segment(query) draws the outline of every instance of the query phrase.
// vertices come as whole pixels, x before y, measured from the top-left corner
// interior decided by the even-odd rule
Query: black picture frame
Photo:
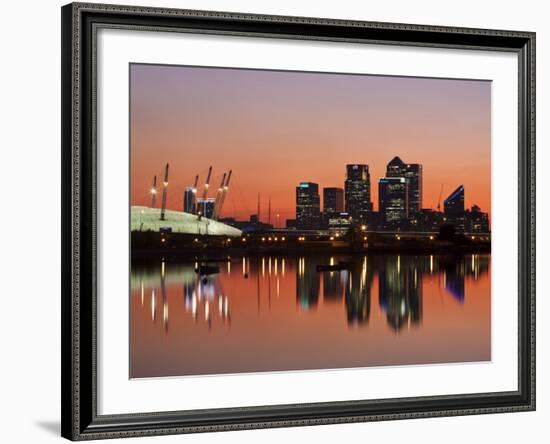
[[[62,80],[62,332],[62,436],[76,440],[338,423],[535,410],[535,33],[526,32],[461,28],[314,18],[258,15],[80,3],[73,3],[62,7]],[[519,68],[519,132],[518,147],[519,173],[518,364],[518,391],[338,402],[112,415],[97,415],[96,341],[96,176],[96,113],[95,68],[96,32],[100,27],[185,32],[196,32],[250,36],[384,44],[513,52],[517,55]]]

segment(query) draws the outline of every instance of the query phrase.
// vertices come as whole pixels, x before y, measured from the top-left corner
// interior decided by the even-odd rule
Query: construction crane
[[[443,189],[443,185],[442,183],[440,190],[437,206],[437,211],[440,212],[441,208],[441,201]]]
[[[165,168],[165,172],[163,185],[162,204],[160,218],[160,220],[164,221],[165,219],[166,202],[167,196],[168,178],[169,168],[169,164],[167,163]]]
[[[158,176],[154,175],[152,188],[151,189],[152,200],[151,207],[154,208],[155,208],[156,204],[156,199],[157,189],[156,187],[157,177]]]
[[[213,212],[212,217],[213,220],[217,220],[218,215],[219,211],[219,207],[221,203],[224,187],[227,174],[228,173],[224,173],[222,178],[221,183],[219,188],[215,199]]]
[[[229,186],[232,174],[232,170],[230,170],[228,174],[227,179],[224,184],[222,188],[222,192],[221,196],[220,201],[216,208],[216,215],[215,219],[216,221],[221,213],[229,188]]]

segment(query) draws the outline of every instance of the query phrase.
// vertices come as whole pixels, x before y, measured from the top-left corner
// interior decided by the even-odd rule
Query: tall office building
[[[370,187],[370,175],[368,165],[364,164],[351,164],[346,166],[345,195],[345,211],[350,214],[354,221],[365,222],[369,214],[372,210]]]
[[[318,184],[310,182],[301,182],[296,188],[296,227],[299,229],[319,229],[321,221],[320,208],[320,200]]]
[[[183,207],[183,211],[187,213],[194,214],[196,211],[196,190],[192,187],[186,187],[185,191],[184,192]]]
[[[215,198],[208,198],[204,199],[200,198],[197,201],[197,214],[200,214],[207,218],[212,218],[214,210],[215,200]]]
[[[388,178],[381,178],[379,181],[379,211],[382,215],[383,221],[386,227],[398,226],[408,218],[408,184],[406,178],[402,177],[392,177]]]
[[[465,232],[465,219],[464,196],[464,189],[463,185],[461,185],[451,193],[444,202],[444,215],[447,223],[455,225],[457,232]]]
[[[329,187],[323,189],[323,217],[325,226],[327,226],[330,218],[337,214],[344,212],[344,192],[342,188]]]
[[[387,165],[386,177],[403,177],[407,179],[408,185],[408,210],[409,216],[420,212],[422,208],[422,165],[418,164],[409,164],[405,163],[396,155]]]

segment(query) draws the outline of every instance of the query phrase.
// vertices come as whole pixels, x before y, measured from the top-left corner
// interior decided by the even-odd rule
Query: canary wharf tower
[[[367,222],[368,213],[372,211],[371,193],[370,184],[370,177],[368,165],[364,164],[351,164],[346,166],[345,195],[345,208],[347,213],[357,222]]]
[[[421,211],[422,207],[422,164],[410,164],[404,163],[397,155],[387,164],[386,177],[404,177],[407,181],[407,188],[408,214],[412,215]]]

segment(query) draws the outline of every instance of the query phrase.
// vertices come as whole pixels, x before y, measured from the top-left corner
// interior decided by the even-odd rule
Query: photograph
[[[488,79],[433,78],[346,73],[129,63],[129,137],[130,185],[129,232],[130,243],[129,346],[129,375],[130,379],[361,368],[366,367],[491,362],[491,155],[492,82]]]

